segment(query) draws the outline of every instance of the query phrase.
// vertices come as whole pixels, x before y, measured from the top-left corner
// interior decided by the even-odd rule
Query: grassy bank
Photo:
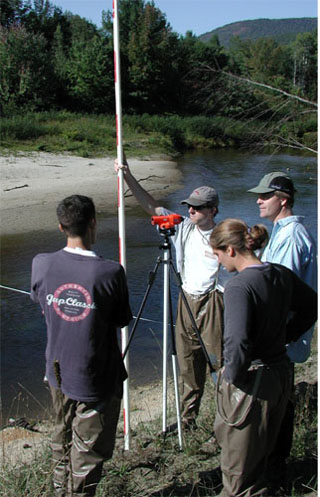
[[[210,377],[207,382],[204,398],[198,420],[198,429],[183,434],[184,450],[180,452],[177,434],[168,434],[165,438],[160,434],[162,425],[161,406],[161,386],[152,386],[138,393],[135,402],[141,409],[143,402],[150,406],[150,397],[158,399],[158,414],[148,421],[139,421],[132,426],[131,446],[129,451],[123,451],[123,441],[122,422],[119,423],[116,447],[113,458],[104,465],[104,474],[97,491],[96,497],[183,497],[216,496],[221,489],[221,481],[218,469],[220,450],[213,437],[213,422],[215,414],[214,387]],[[290,497],[317,496],[317,337],[314,336],[313,353],[306,363],[296,368],[296,393],[297,405],[293,446],[288,464],[287,483],[281,495]],[[44,444],[28,462],[21,463],[18,456],[15,463],[9,463],[4,449],[4,456],[0,468],[0,495],[8,497],[52,497],[51,470],[48,434],[45,434]],[[168,404],[168,422],[174,421],[175,416],[174,399],[170,398]],[[25,451],[31,450],[27,442]],[[133,405],[132,414],[136,411]],[[172,384],[167,390],[172,390]]]
[[[91,115],[83,115],[62,111],[57,112],[29,113],[2,118],[0,124],[0,154],[28,151],[67,152],[84,157],[114,155],[116,148],[115,116]],[[158,116],[143,115],[139,116],[123,116],[123,134],[125,151],[131,156],[140,157],[163,153],[173,155],[188,150],[199,148],[211,148],[233,146],[254,141],[255,124],[243,122],[221,117],[181,117],[176,115],[166,116]]]

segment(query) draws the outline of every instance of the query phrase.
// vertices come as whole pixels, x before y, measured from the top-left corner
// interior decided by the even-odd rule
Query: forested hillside
[[[234,124],[260,122],[267,141],[273,124],[277,126],[277,134],[286,140],[293,135],[298,142],[307,137],[313,149],[316,128],[317,68],[317,36],[315,31],[297,35],[294,41],[286,45],[281,45],[269,38],[252,41],[243,41],[236,37],[227,49],[223,47],[215,35],[206,44],[191,32],[182,37],[173,31],[165,15],[151,2],[143,0],[122,0],[119,5],[123,112],[128,115],[178,115],[182,117],[202,116],[233,120]],[[1,0],[0,53],[0,88],[1,116],[7,117],[28,112],[65,110],[80,113],[114,114],[113,35],[111,10],[103,13],[101,30],[85,19],[62,10],[47,0]],[[207,124],[199,127],[199,135],[205,135],[209,132]]]
[[[298,34],[311,32],[317,29],[317,18],[290,18],[288,19],[263,19],[249,20],[231,23],[200,36],[200,40],[205,42],[210,40],[211,36],[217,36],[221,45],[227,48],[230,44],[230,40],[234,37],[238,37],[242,40],[255,40],[268,37],[271,38],[278,43],[285,44],[292,42]]]

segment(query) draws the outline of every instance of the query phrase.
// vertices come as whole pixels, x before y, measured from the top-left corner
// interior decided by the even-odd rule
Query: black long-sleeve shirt
[[[271,363],[282,359],[286,353],[285,344],[296,339],[311,327],[317,319],[317,294],[290,270],[281,265],[266,263],[266,264],[247,267],[228,282],[224,292],[225,312],[224,341],[224,362],[225,368],[223,376],[230,383],[245,382],[246,372],[252,361],[259,359],[266,363]]]

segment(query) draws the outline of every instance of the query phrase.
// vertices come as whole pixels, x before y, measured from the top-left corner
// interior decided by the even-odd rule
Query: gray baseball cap
[[[288,174],[280,172],[273,172],[264,176],[256,187],[248,190],[248,192],[261,194],[279,191],[292,195],[296,192],[292,180]]]
[[[219,198],[217,193],[215,189],[211,187],[207,186],[202,186],[197,188],[192,192],[188,198],[179,202],[182,204],[188,204],[194,206],[200,206],[205,204],[209,204],[217,208],[219,203]]]

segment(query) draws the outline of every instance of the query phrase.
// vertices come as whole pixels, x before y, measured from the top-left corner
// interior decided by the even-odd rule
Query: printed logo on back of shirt
[[[57,288],[54,294],[48,294],[46,297],[47,305],[50,306],[52,305],[57,315],[66,321],[71,322],[77,322],[86,318],[90,314],[91,310],[96,309],[96,307],[89,292],[83,286],[73,283],[66,283]]]

